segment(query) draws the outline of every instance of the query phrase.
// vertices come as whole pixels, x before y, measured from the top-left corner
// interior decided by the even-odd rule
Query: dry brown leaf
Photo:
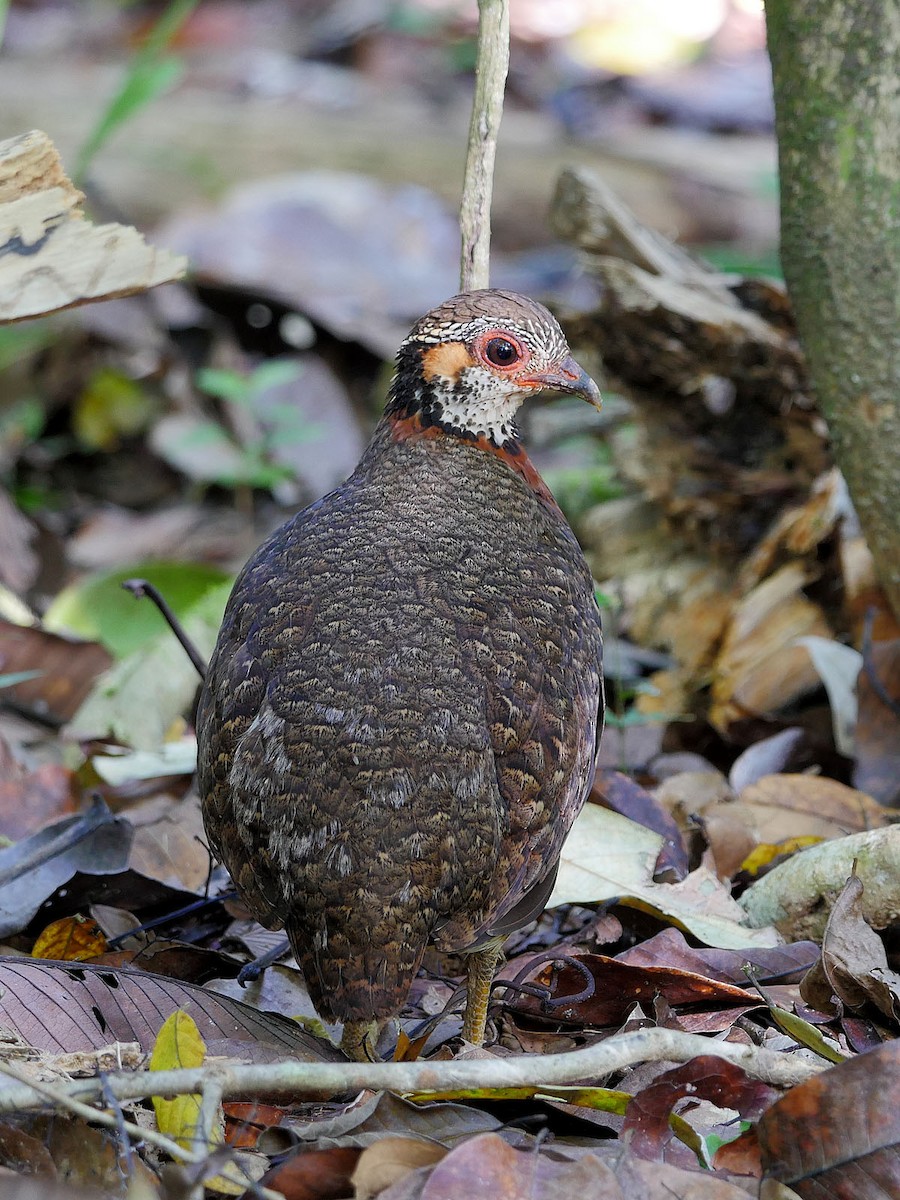
[[[188,1007],[203,1037],[212,1048],[218,1042],[229,1041],[234,1051],[243,1050],[249,1056],[272,1050],[308,1061],[341,1061],[343,1056],[328,1043],[312,1037],[291,1021],[276,1014],[260,1013],[246,1005],[193,985],[126,968],[96,967],[89,964],[62,964],[22,958],[0,957],[0,1022],[40,1051],[68,1052],[105,1047],[111,1040],[139,1043],[146,1052],[151,1049],[163,1020],[177,1008]]]
[[[5,740],[0,735],[0,835],[16,842],[61,817],[77,812],[79,806],[80,790],[73,772],[61,764],[45,763],[30,772],[19,764]]]
[[[856,1200],[884,1200],[900,1193],[900,1042],[893,1041],[826,1071],[791,1090],[763,1114],[757,1127],[765,1176],[794,1186],[801,1196]]]
[[[882,940],[864,919],[861,904],[864,888],[858,876],[852,874],[836,901],[825,930],[820,961],[805,976],[801,985],[801,995],[810,1006],[824,1012],[830,1011],[833,994],[849,1008],[859,1008],[869,999],[888,1017],[895,1019],[900,1011],[900,975],[889,969],[886,951]]]
[[[62,722],[72,717],[91,689],[97,677],[112,664],[112,656],[99,643],[64,637],[33,626],[22,626],[0,619],[0,673],[13,673],[29,670],[40,671],[39,676],[3,690],[3,698],[38,716]]]
[[[730,878],[758,845],[780,845],[796,838],[832,839],[850,833],[884,826],[889,823],[888,813],[869,796],[825,777],[801,774],[776,774],[766,776],[745,787],[736,800],[732,793],[724,792],[702,810],[705,831],[720,877]]]
[[[826,777],[801,774],[777,774],[766,776],[745,788],[734,803],[728,806],[731,813],[739,815],[753,833],[757,841],[773,843],[800,836],[815,836],[828,839],[882,827],[890,823],[890,815],[870,796]]]
[[[129,865],[132,869],[175,888],[198,892],[205,886],[210,871],[210,859],[207,851],[198,795],[191,790],[180,802],[164,795],[130,809],[127,816],[136,828]]]
[[[353,1172],[352,1179],[356,1200],[371,1200],[384,1190],[405,1177],[409,1172],[439,1162],[448,1152],[445,1147],[416,1138],[395,1136],[388,1136],[372,1144],[364,1150]]]
[[[751,715],[773,714],[819,685],[820,680],[805,648],[796,644],[796,638],[812,635],[829,638],[833,636],[823,611],[803,594],[802,589],[808,581],[806,570],[797,562],[783,567],[746,595],[736,607],[714,667],[710,722],[724,732],[736,720]]]

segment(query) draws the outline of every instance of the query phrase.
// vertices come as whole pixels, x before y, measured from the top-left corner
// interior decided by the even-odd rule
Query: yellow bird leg
[[[491,990],[496,967],[502,956],[502,946],[505,938],[496,938],[468,956],[467,979],[467,997],[462,1034],[464,1040],[478,1046],[483,1044]]]

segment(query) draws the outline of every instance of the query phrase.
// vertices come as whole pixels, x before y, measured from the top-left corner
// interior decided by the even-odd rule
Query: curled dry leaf
[[[866,922],[875,928],[884,928],[900,917],[900,826],[895,825],[818,844],[799,853],[748,887],[738,902],[752,925],[774,924],[786,939],[822,940],[829,915],[846,879],[856,870],[864,889],[860,909]]]
[[[798,638],[813,635],[830,639],[832,634],[822,609],[804,595],[802,589],[809,580],[804,569],[798,562],[783,567],[750,592],[738,603],[727,629],[714,670],[710,722],[724,733],[734,721],[749,715],[773,714],[819,685],[819,678],[806,649],[797,643]]]
[[[792,1089],[762,1115],[757,1128],[765,1177],[789,1185],[805,1200],[833,1197],[837,1200],[879,1200],[900,1195],[900,1042],[895,1040],[826,1071]]]
[[[823,1012],[830,1011],[833,995],[849,1008],[859,1008],[869,999],[887,1016],[895,1020],[900,1016],[900,975],[890,969],[884,943],[862,916],[863,883],[857,875],[851,875],[834,905],[825,930],[821,960],[808,972],[801,985],[801,995],[810,1006]]]

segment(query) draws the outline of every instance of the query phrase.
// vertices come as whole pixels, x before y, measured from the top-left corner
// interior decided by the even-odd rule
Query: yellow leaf
[[[81,961],[90,959],[106,952],[107,946],[106,939],[94,921],[79,915],[75,915],[53,922],[44,929],[35,942],[32,951],[32,957],[62,961]]]
[[[170,1015],[159,1030],[150,1059],[150,1070],[161,1071],[180,1068],[195,1068],[203,1065],[206,1052],[206,1046],[194,1020],[183,1010],[178,1010]],[[199,1094],[177,1096],[170,1100],[154,1096],[153,1103],[160,1132],[171,1138],[186,1149],[192,1148],[201,1099]]]
[[[206,1056],[206,1045],[195,1022],[185,1010],[176,1010],[167,1019],[159,1030],[150,1059],[150,1070],[161,1071],[180,1068],[194,1068],[202,1066]],[[194,1142],[201,1102],[201,1094],[190,1094],[168,1099],[152,1096],[159,1131],[186,1149],[196,1149]],[[248,1180],[234,1163],[226,1163],[222,1172],[204,1181],[207,1188],[221,1194],[237,1196],[246,1192]],[[224,1120],[220,1110],[219,1119],[214,1123],[207,1148],[210,1152],[224,1143]]]
[[[762,843],[756,846],[752,852],[741,863],[740,869],[745,871],[754,876],[758,874],[763,867],[767,866],[776,859],[820,843],[823,839],[817,836],[806,835],[786,839],[778,843]]]

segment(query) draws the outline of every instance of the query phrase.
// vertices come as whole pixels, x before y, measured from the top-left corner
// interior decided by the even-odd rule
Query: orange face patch
[[[449,342],[436,345],[426,350],[422,356],[422,373],[425,381],[429,382],[438,376],[455,381],[463,369],[472,365],[472,358],[465,344],[461,342]]]

